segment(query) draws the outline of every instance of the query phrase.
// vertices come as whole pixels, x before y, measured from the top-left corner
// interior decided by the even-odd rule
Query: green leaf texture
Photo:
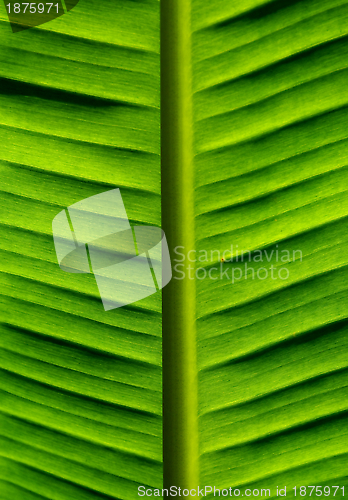
[[[276,486],[327,485],[347,485],[348,445],[348,320],[348,260],[347,256],[348,174],[347,162],[348,138],[348,2],[340,0],[267,1],[254,0],[209,2],[194,0],[192,9],[195,199],[196,250],[218,250],[234,261],[221,263],[216,252],[209,264],[199,264],[219,279],[197,279],[197,318],[200,468],[200,482],[222,488],[270,488],[275,497]],[[252,273],[273,265],[277,279],[260,271],[261,278],[252,279]],[[289,272],[289,279],[279,279],[278,270],[285,267]],[[292,255],[289,264],[279,259],[285,249]],[[264,261],[253,261],[262,250]],[[232,271],[242,278],[232,283]],[[251,270],[245,280],[245,263]]]
[[[0,496],[2,500],[134,499],[138,485],[162,486],[161,372],[161,297],[159,293],[130,306],[104,313],[94,276],[63,273],[58,266],[52,238],[52,220],[61,210],[82,199],[117,187],[121,188],[129,220],[134,224],[160,225],[159,42],[159,5],[157,0],[104,2],[83,0],[68,14],[39,28],[12,34],[2,2],[0,6],[0,74],[1,210],[0,243],[1,262],[0,407]]]
[[[195,263],[214,278],[187,280],[165,296],[164,320],[189,351],[164,353],[186,400],[169,423],[182,416],[192,426],[182,463],[193,463],[191,482],[223,488],[271,488],[288,486],[288,498],[294,485],[347,485],[348,314],[347,282],[348,176],[348,1],[338,0],[171,0],[171,6],[183,8],[182,25],[178,27],[181,60],[168,59],[162,69],[165,83],[171,66],[178,68],[173,88],[162,92],[172,103],[162,102],[162,123],[171,122],[170,134],[164,130],[164,149],[174,144],[178,174],[172,186],[180,211],[163,210],[165,227],[176,227],[168,241],[175,245],[175,234],[185,234],[185,245],[193,241],[197,258],[206,252],[211,259]],[[13,35],[1,4],[0,103],[2,222],[0,228],[1,274],[0,489],[3,500],[136,499],[138,484],[162,487],[161,298],[159,293],[130,306],[104,313],[93,276],[66,274],[58,268],[52,240],[51,221],[61,209],[89,196],[120,186],[131,223],[161,225],[161,192],[159,114],[159,5],[157,0],[81,1],[70,13],[43,26]],[[172,104],[183,106],[171,121]],[[277,280],[263,273],[273,265]],[[282,267],[290,273],[287,279],[278,278]],[[166,180],[168,164],[164,160],[162,178]],[[171,32],[161,34],[170,46]],[[290,262],[280,260],[289,251]],[[176,456],[172,468],[180,466]],[[228,262],[220,261],[223,251]]]

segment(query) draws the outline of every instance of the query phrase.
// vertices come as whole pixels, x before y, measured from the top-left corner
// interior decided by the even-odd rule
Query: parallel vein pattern
[[[159,6],[157,0],[104,2],[82,0],[71,13],[45,25],[13,35],[7,21],[4,6],[0,5],[0,68],[1,214],[0,235],[1,273],[0,308],[0,498],[6,500],[135,499],[139,484],[162,487],[161,373],[161,296],[157,294],[131,306],[105,313],[93,275],[66,274],[59,269],[53,244],[51,222],[57,213],[77,201],[120,186],[130,223],[160,225],[159,96]]]
[[[347,485],[348,445],[347,431],[348,417],[347,395],[348,377],[348,278],[347,239],[348,209],[347,131],[348,121],[347,100],[348,2],[340,0],[202,2],[193,0],[193,28],[195,139],[196,217],[197,250],[207,252],[209,260],[199,263],[214,279],[197,279],[197,314],[201,483],[223,488],[270,488],[273,497],[277,486],[288,486],[288,498],[293,496],[293,485]],[[221,263],[220,258],[225,250],[225,260],[234,261]]]

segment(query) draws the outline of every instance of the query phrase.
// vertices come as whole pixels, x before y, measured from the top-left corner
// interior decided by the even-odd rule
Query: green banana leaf
[[[157,0],[82,0],[68,13],[39,27],[12,33],[4,4],[0,4],[1,263],[0,406],[0,498],[6,500],[137,499],[139,485],[153,492],[173,485],[187,489],[209,486],[248,497],[247,488],[271,499],[287,486],[287,497],[303,496],[299,487],[317,486],[311,496],[341,497],[348,488],[348,299],[347,295],[348,187],[348,2],[343,0],[163,0],[161,6]],[[116,187],[120,187],[130,223],[164,227],[171,251],[174,278],[161,292],[128,306],[105,313],[93,275],[64,273],[58,266],[52,235],[52,219],[70,204]]]
[[[348,442],[347,433],[348,262],[347,257],[348,174],[346,153],[348,116],[347,26],[348,14],[347,1],[271,1],[196,3],[193,12],[193,59],[196,246],[198,250],[230,250],[235,262],[222,264],[230,278],[197,280],[197,332],[199,384],[200,481],[221,487],[268,488],[275,497],[277,487],[288,486],[287,496],[293,497],[301,485],[347,485]],[[274,266],[274,280],[271,276],[270,265]]]
[[[0,28],[1,50],[1,208],[3,223],[1,227],[1,277],[0,474],[0,498],[5,499],[53,499],[135,498],[138,485],[158,486],[162,480],[161,365],[161,295],[157,294],[126,308],[104,312],[93,275],[64,273],[58,266],[52,236],[52,219],[63,209],[80,200],[116,187],[121,188],[129,219],[135,224],[160,225],[159,18],[158,2],[99,2],[87,0],[65,15],[36,29],[12,34],[2,3]]]

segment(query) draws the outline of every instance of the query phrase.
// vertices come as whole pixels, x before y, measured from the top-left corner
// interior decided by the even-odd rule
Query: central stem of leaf
[[[172,264],[175,265],[175,247],[180,246],[185,248],[180,250],[186,253],[195,247],[193,147],[191,36],[191,2],[187,0],[162,0],[161,5],[161,78],[162,148],[162,226],[166,234],[172,258]],[[184,488],[196,488],[199,483],[198,460],[197,377],[195,311],[195,281],[186,276],[183,280],[172,279],[171,283],[163,289],[163,363],[164,483],[164,487],[177,486]]]

